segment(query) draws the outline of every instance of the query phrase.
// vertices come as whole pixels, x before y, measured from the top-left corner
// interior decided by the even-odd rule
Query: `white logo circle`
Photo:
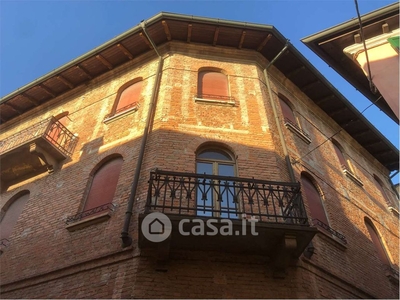
[[[170,236],[172,229],[172,224],[169,218],[165,214],[158,212],[153,212],[145,217],[142,222],[141,229],[143,234],[146,239],[152,242],[161,242],[165,240]]]

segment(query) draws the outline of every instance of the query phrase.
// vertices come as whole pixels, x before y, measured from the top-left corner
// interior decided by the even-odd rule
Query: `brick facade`
[[[3,298],[375,298],[398,298],[398,282],[389,280],[388,274],[378,257],[364,223],[365,216],[371,220],[381,236],[394,269],[398,267],[398,217],[391,212],[375,185],[373,177],[388,178],[389,171],[318,107],[297,87],[273,66],[268,71],[273,99],[270,99],[263,71],[267,61],[257,52],[249,50],[170,42],[158,48],[163,57],[162,77],[156,99],[156,109],[145,151],[130,229],[133,245],[122,249],[120,237],[155,79],[158,61],[151,51],[90,81],[2,126],[1,140],[45,118],[68,111],[68,129],[80,137],[74,153],[51,174],[44,173],[11,186],[1,194],[1,208],[20,191],[29,190],[30,197],[1,256],[1,293]],[[138,214],[144,211],[150,171],[156,169],[195,173],[196,150],[207,142],[224,147],[235,155],[237,176],[287,182],[290,178],[272,108],[272,100],[276,106],[286,145],[293,163],[295,177],[298,182],[303,171],[311,175],[320,189],[330,226],[346,236],[347,245],[320,229],[312,242],[316,252],[311,258],[301,257],[289,267],[285,278],[274,278],[268,256],[234,254],[221,251],[200,251],[171,250],[166,272],[155,271],[157,255],[152,249],[138,249]],[[121,154],[124,160],[113,202],[116,206],[109,220],[70,232],[66,227],[65,219],[83,208],[90,173],[104,159],[113,154]],[[235,100],[235,106],[196,102],[198,69],[206,67],[221,68],[228,77],[230,94]],[[104,117],[111,111],[119,86],[137,77],[144,78],[139,110],[106,122]],[[312,138],[310,144],[285,126],[279,104],[278,92],[291,101],[295,116],[303,130]],[[362,187],[342,172],[331,141],[308,153],[338,131],[334,138],[340,143]],[[397,199],[386,179],[384,190],[395,206]],[[305,206],[310,218],[308,204],[305,198]]]

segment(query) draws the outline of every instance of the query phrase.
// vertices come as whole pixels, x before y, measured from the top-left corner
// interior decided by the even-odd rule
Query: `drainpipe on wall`
[[[151,97],[149,112],[147,116],[146,123],[141,144],[133,181],[130,194],[128,201],[128,206],[126,211],[124,225],[122,233],[121,231],[122,247],[124,248],[130,246],[132,243],[132,239],[129,234],[129,229],[132,213],[133,207],[138,185],[140,174],[141,168],[143,161],[148,135],[150,132],[150,126],[153,120],[155,112],[157,96],[158,91],[162,72],[163,61],[162,57],[157,50],[155,45],[147,33],[144,22],[141,22],[141,26],[145,35],[151,44],[159,58],[155,81]]]
[[[296,180],[288,152],[285,140],[283,134],[276,107],[275,102],[273,99],[272,91],[270,86],[269,77],[268,79],[267,69],[285,52],[289,45],[289,41],[287,40],[285,45],[283,49],[275,56],[265,68],[263,71],[269,96],[271,103],[273,113],[278,131],[279,136],[282,146],[285,159],[289,173],[290,178],[291,182],[296,182]]]

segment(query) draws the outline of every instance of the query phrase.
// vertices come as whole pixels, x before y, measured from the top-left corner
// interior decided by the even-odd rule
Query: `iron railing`
[[[249,218],[262,222],[309,225],[301,196],[299,183],[274,182],[255,179],[187,173],[181,173],[157,170],[150,173],[150,176],[146,206],[146,213],[157,211],[169,214],[236,219]]]
[[[67,225],[72,223],[77,222],[88,217],[93,216],[99,213],[106,211],[114,211],[115,207],[116,206],[112,203],[107,203],[91,209],[84,211],[81,212],[72,216],[67,217],[66,221],[65,221]]]
[[[314,224],[314,225],[319,227],[325,230],[331,234],[339,239],[342,243],[346,245],[347,243],[346,237],[342,234],[332,228],[328,225],[324,223],[318,219],[314,219],[312,220]]]
[[[71,156],[71,155],[76,144],[78,138],[71,133],[67,128],[56,119],[54,117],[50,117],[41,121],[6,138],[0,142],[0,155],[8,151],[35,140],[41,137],[45,139],[66,156]]]

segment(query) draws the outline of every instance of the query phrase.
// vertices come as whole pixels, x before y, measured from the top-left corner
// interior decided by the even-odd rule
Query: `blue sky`
[[[8,94],[100,45],[161,11],[216,18],[273,25],[361,112],[371,103],[310,50],[300,42],[301,38],[356,17],[355,0],[328,0],[252,1],[109,1],[12,1],[0,0],[0,98]],[[374,106],[367,110],[364,114],[398,149],[399,146],[399,126]],[[358,0],[360,13],[364,14],[390,4],[395,1],[375,0]],[[398,183],[398,175],[394,181]]]

